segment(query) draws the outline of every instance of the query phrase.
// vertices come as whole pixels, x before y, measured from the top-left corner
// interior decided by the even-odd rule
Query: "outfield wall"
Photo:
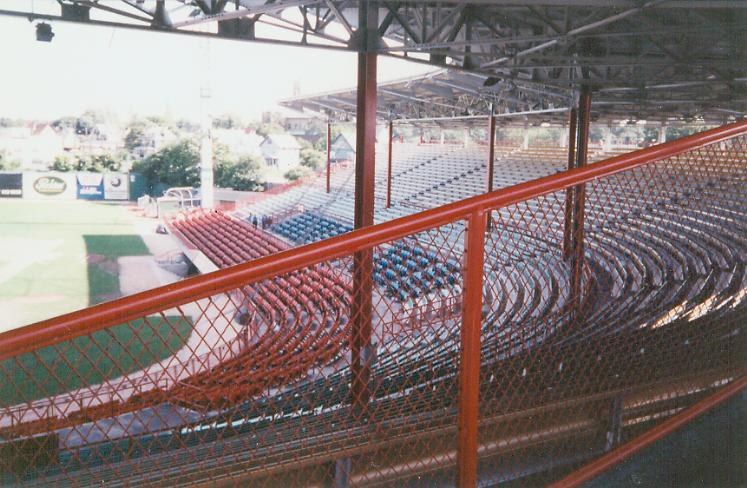
[[[77,199],[90,200],[123,201],[130,200],[130,181],[135,179],[136,175],[116,172],[106,173],[74,172],[57,172],[51,171],[45,172],[25,171],[23,172],[0,172],[0,198],[15,198],[57,200],[70,200]]]

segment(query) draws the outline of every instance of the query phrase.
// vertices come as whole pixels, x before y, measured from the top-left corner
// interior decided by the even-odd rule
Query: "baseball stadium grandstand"
[[[747,3],[740,0],[532,0],[383,2],[378,0],[112,1],[60,0],[52,12],[0,10],[6,16],[358,52],[358,86],[354,89],[292,97],[282,102],[287,108],[312,109],[326,116],[328,148],[332,126],[356,121],[355,161],[334,163],[296,183],[274,189],[231,211],[212,209],[203,192],[201,206],[168,217],[163,223],[201,273],[185,280],[0,333],[0,484],[38,486],[163,485],[467,487],[480,486],[623,486],[606,475],[626,462],[645,459],[648,448],[664,437],[670,440],[742,394],[747,384],[747,170]],[[377,57],[398,57],[435,66],[423,76],[376,83]],[[653,128],[657,141],[616,146],[590,132],[608,133],[620,124]],[[697,474],[717,487],[747,484],[744,470],[734,475],[729,462],[744,463],[738,446],[736,456]],[[497,137],[500,132],[552,127],[560,139],[544,145]],[[394,132],[403,129],[434,133],[465,133],[464,141],[399,141]]]

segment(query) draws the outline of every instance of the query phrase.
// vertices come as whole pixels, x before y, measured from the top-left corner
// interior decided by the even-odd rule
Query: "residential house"
[[[271,168],[277,168],[279,171],[284,172],[300,164],[300,151],[301,147],[296,138],[288,134],[269,134],[260,145],[261,152],[266,165]]]

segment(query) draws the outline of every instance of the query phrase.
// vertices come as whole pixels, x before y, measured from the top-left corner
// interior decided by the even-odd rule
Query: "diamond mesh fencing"
[[[581,462],[594,458],[678,412],[745,371],[745,272],[747,189],[747,138],[739,137],[584,184],[584,219],[571,218],[572,235],[582,235],[564,247],[566,196],[576,199],[580,192],[559,191],[496,210],[492,217],[495,224],[486,239],[485,299],[488,306],[483,318],[479,446],[481,486],[514,482],[523,485],[545,485]]]
[[[532,196],[507,205],[487,204],[409,227],[382,224],[388,231],[352,234],[291,251],[288,243],[273,233],[217,211],[196,211],[170,222],[172,232],[224,270],[161,289],[139,302],[137,296],[97,307],[71,327],[44,335],[56,322],[37,327],[41,339],[13,342],[7,333],[0,340],[0,483],[36,486],[235,484],[254,486],[447,486],[544,485],[664,420],[745,372],[745,298],[747,294],[747,136],[738,136],[632,169]],[[284,261],[305,252],[310,259],[291,265]]]

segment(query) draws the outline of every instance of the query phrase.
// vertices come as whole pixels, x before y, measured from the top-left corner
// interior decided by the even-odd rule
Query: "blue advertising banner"
[[[0,173],[0,198],[21,198],[23,195],[23,178],[21,173]]]
[[[77,173],[77,199],[96,200],[104,200],[104,176],[100,173]]]

